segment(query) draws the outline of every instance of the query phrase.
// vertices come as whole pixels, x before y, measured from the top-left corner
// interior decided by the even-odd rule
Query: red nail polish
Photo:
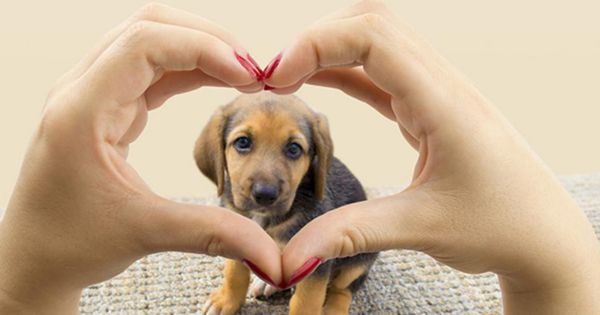
[[[302,266],[293,273],[290,279],[284,286],[282,282],[282,288],[289,288],[293,286],[312,273],[321,263],[322,259],[318,257],[313,257],[305,262]]]
[[[259,74],[258,80],[261,81],[263,80],[264,74],[261,68],[256,61],[252,58],[250,54],[247,54],[246,59],[249,60],[254,69],[255,72]]]
[[[282,58],[282,52],[280,52],[267,66],[264,70],[263,72],[263,76],[264,80],[269,79],[279,64]]]
[[[254,264],[251,261],[244,259],[242,261],[245,266],[247,267],[256,275],[261,279],[266,282],[273,286],[278,287],[270,277]]]
[[[254,67],[251,62],[246,59],[238,54],[238,53],[234,51],[234,54],[239,63],[258,81],[262,80],[263,77],[262,72]]]
[[[266,91],[275,89],[276,88],[265,84],[264,89]]]

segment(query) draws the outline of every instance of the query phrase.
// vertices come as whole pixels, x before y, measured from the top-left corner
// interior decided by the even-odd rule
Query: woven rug
[[[383,252],[375,264],[365,285],[355,296],[350,310],[350,314],[501,314],[501,298],[496,276],[492,274],[468,275],[439,264],[428,256],[417,252],[404,250]],[[191,254],[173,253],[161,253],[141,259],[120,275],[106,282],[89,287],[83,293],[79,308],[83,314],[199,314],[209,294],[221,285],[224,259]],[[600,174],[565,177],[560,180],[585,211],[593,225],[597,235],[600,235]],[[279,293],[266,301],[249,297],[239,314],[287,314],[289,293]],[[397,192],[398,188],[369,189],[369,197],[373,198]],[[194,199],[185,197],[182,202],[205,204],[217,204],[217,198]]]

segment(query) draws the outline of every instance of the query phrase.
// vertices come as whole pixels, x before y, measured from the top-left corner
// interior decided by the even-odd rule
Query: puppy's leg
[[[327,301],[325,305],[323,314],[328,315],[345,315],[349,313],[349,309],[352,299],[352,292],[347,288],[339,289],[341,288],[333,287],[327,290]]]
[[[248,289],[250,277],[250,272],[246,266],[245,267],[241,261],[227,259],[225,263],[224,274],[224,282],[221,288],[211,294],[203,309],[203,314],[210,314],[229,315],[235,314],[245,301],[246,295]]]
[[[296,315],[302,314],[311,315],[319,315],[321,314],[329,280],[329,270],[326,272],[322,272],[316,273],[303,280],[296,285],[294,293],[290,301],[289,308],[289,315]]]
[[[369,265],[359,264],[361,265],[354,265],[343,267],[341,267],[339,274],[332,280],[326,294],[327,298],[324,308],[324,315],[345,315],[349,313],[349,309],[352,299],[352,293],[351,286],[353,282],[365,274]]]

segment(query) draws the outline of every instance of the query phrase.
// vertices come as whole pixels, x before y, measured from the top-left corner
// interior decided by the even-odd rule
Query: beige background
[[[557,174],[587,173],[600,171],[600,18],[600,2],[579,0],[551,3],[547,1],[392,1],[389,5],[422,33],[478,86],[508,117]],[[8,202],[29,137],[36,123],[47,92],[57,78],[75,64],[102,35],[145,2],[141,1],[14,1],[3,3],[0,13],[0,120],[0,209]],[[195,168],[191,155],[193,142],[212,111],[235,96],[236,91],[224,89],[203,89],[172,99],[162,108],[152,113],[145,133],[132,147],[130,161],[156,192],[166,196],[208,195],[215,189]],[[329,117],[338,156],[369,186],[401,184],[409,180],[416,155],[402,139],[395,125],[381,118],[374,110],[338,92],[306,86],[297,93],[310,104]],[[165,3],[197,13],[221,24],[239,37],[259,62],[264,65],[297,34],[314,20],[350,3],[346,1],[196,1],[174,0]]]

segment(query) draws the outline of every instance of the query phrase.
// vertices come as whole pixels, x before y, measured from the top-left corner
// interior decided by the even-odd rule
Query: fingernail
[[[302,266],[293,273],[290,279],[286,285],[282,284],[282,288],[289,288],[293,286],[312,273],[321,263],[322,259],[318,257],[313,257],[305,262]]]
[[[279,64],[281,60],[282,56],[282,52],[280,52],[267,66],[264,70],[263,73],[263,78],[264,80],[269,79]]]
[[[242,261],[245,266],[247,267],[256,275],[261,279],[266,282],[275,287],[278,287],[270,277],[264,272],[249,260],[243,259]]]
[[[264,89],[266,91],[275,89],[276,88],[265,84]]]
[[[258,81],[262,80],[263,76],[262,71],[261,71],[257,68],[254,67],[252,63],[245,58],[240,55],[236,52],[234,50],[234,54],[239,63]]]
[[[258,64],[252,57],[250,54],[247,54],[246,59],[249,60],[253,67],[255,72],[256,72],[260,75],[259,76],[258,80],[262,82],[264,74],[261,68]]]

